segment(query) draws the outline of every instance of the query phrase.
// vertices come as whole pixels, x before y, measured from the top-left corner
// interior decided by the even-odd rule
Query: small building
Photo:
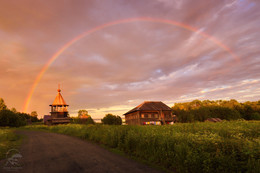
[[[204,121],[206,122],[219,122],[223,121],[219,118],[209,118]]]
[[[70,122],[70,118],[68,116],[68,109],[67,109],[69,105],[67,105],[61,94],[61,92],[60,88],[56,91],[58,91],[58,93],[53,103],[50,105],[51,109],[50,115],[45,115],[44,118],[44,124],[50,125],[53,124],[65,124]]]
[[[148,124],[153,125],[170,124],[174,123],[175,118],[172,114],[172,109],[161,101],[145,101],[145,102],[141,104],[124,114],[125,116],[125,123],[129,125],[143,125]]]
[[[44,124],[46,124],[48,120],[52,119],[51,118],[51,116],[49,115],[44,115],[43,122],[44,120]]]

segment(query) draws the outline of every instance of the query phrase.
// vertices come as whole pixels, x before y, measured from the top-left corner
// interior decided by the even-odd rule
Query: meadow
[[[38,125],[36,126],[25,126],[24,129],[38,130],[42,130],[69,135],[95,142],[120,151],[128,155],[146,162],[163,168],[166,170],[176,172],[259,172],[260,168],[260,142],[259,133],[260,121],[249,121],[239,120],[237,121],[225,121],[218,123],[179,123],[169,126],[137,126],[81,125],[75,124],[51,126]]]
[[[0,128],[0,160],[5,158],[8,151],[8,150],[13,149],[17,149],[19,146],[22,140],[22,137],[14,133],[14,129],[12,128]]]

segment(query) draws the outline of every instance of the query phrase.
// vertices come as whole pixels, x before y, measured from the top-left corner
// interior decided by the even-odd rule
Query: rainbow
[[[95,32],[111,26],[127,23],[140,21],[149,22],[159,23],[163,24],[167,24],[182,28],[192,32],[197,32],[198,34],[211,41],[219,47],[230,54],[236,61],[239,61],[239,58],[232,52],[230,48],[214,37],[209,35],[208,34],[204,32],[200,32],[199,29],[186,24],[171,20],[156,18],[144,17],[140,17],[138,18],[131,18],[113,21],[102,25],[100,25],[89,30],[88,30],[77,36],[68,42],[55,53],[48,61],[43,67],[37,76],[32,85],[29,92],[24,104],[23,111],[23,112],[27,112],[27,110],[33,94],[36,88],[42,77],[50,65],[67,49],[72,45],[81,39]]]

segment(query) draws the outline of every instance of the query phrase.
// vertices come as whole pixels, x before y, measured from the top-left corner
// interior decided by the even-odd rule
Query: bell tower
[[[51,108],[51,117],[54,118],[63,118],[68,117],[68,106],[70,105],[67,105],[61,94],[61,91],[60,86],[59,84],[57,92],[58,90],[58,92],[54,101],[50,106]]]

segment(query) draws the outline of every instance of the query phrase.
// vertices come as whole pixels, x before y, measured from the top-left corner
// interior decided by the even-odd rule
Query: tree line
[[[90,114],[89,114],[87,110],[79,110],[78,113],[78,117],[72,117],[72,118],[71,122],[75,124],[95,124],[95,123],[92,118]],[[106,114],[101,120],[102,124],[113,125],[122,125],[122,120],[120,116],[115,115],[108,113],[110,114]]]
[[[16,127],[23,126],[29,124],[33,122],[38,122],[42,121],[42,119],[38,119],[38,115],[36,111],[32,111],[31,114],[18,112],[15,108],[13,108],[9,109],[2,98],[0,98],[0,128],[1,126],[3,127],[7,126],[12,127]],[[78,117],[71,117],[71,123],[76,124],[95,124],[94,120],[92,118],[89,114],[87,110],[79,110],[78,113]],[[112,114],[108,114],[101,120],[103,124],[116,125],[120,125],[122,124],[122,120],[120,116],[117,116]]]
[[[198,100],[194,100],[190,102],[178,103],[177,103],[172,107],[173,113],[174,114],[178,117],[178,121],[181,122],[187,122],[204,121],[209,118],[218,118],[226,120],[234,120],[238,119],[253,120],[260,120],[260,100],[258,101],[252,102],[248,101],[243,103],[241,103],[234,99],[230,99],[232,100],[214,100],[216,101],[208,100],[204,100],[202,101]]]
[[[15,108],[13,108],[9,109],[6,105],[3,99],[1,97],[0,100],[0,126],[4,126],[15,127],[23,126],[27,124],[32,122],[36,122],[40,121],[37,116],[38,116],[37,112],[35,111],[34,111],[30,114],[25,113],[17,112]]]
[[[249,101],[241,103],[234,99],[229,100],[214,100],[216,101],[208,100],[204,100],[202,101],[198,100],[194,100],[190,102],[179,103],[175,103],[172,108],[173,114],[177,116],[179,122],[185,123],[187,122],[204,121],[209,118],[219,118],[223,120],[234,120],[238,119],[253,120],[260,120],[260,100],[253,102]],[[23,126],[29,123],[34,122],[39,122],[38,115],[36,111],[31,112],[31,114],[17,112],[15,108],[9,109],[2,98],[0,98],[0,126],[5,126],[16,127]],[[78,117],[72,117],[71,123],[80,124],[95,124],[92,118],[89,114],[87,110],[78,110]],[[101,120],[102,124],[117,125],[122,125],[122,120],[120,116],[114,115],[109,113],[104,116]]]

